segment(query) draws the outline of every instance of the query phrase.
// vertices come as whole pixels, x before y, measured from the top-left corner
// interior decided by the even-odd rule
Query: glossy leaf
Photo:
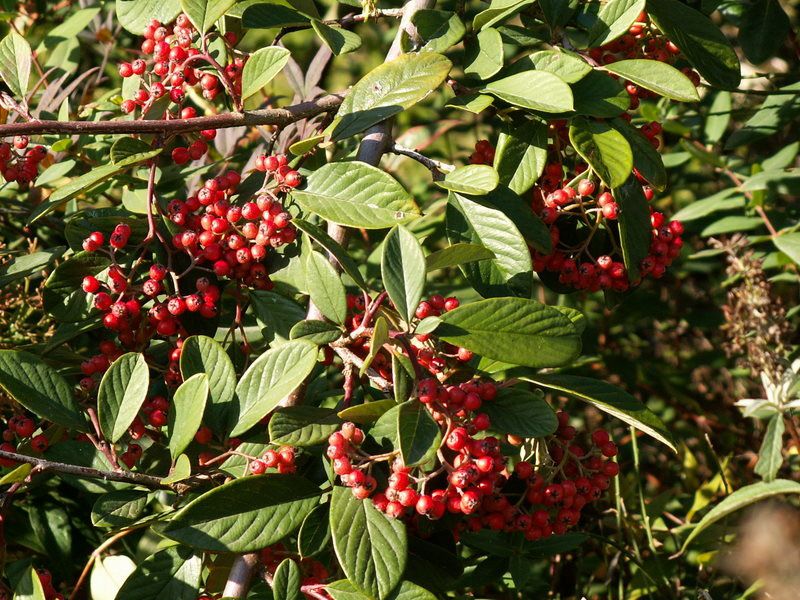
[[[339,243],[334,240],[330,236],[325,230],[314,224],[302,219],[293,219],[293,225],[311,237],[316,241],[329,253],[335,258],[345,272],[354,282],[359,287],[364,291],[368,291],[368,287],[361,274],[356,263]]]
[[[628,109],[630,102],[630,98],[624,86],[609,75],[598,70],[593,70],[588,75],[576,83],[572,85],[572,89],[574,101],[574,110],[580,115],[602,118],[609,118],[618,117]]]
[[[301,341],[291,341],[267,351],[256,359],[243,375],[236,387],[236,396],[238,404],[238,416],[230,436],[237,436],[247,431],[271,411],[288,394],[301,384],[311,372],[316,364],[317,354],[317,347],[309,342]]]
[[[116,0],[115,7],[115,14],[121,25],[128,31],[137,35],[142,35],[146,27],[155,19],[163,23],[168,23],[173,21],[181,11],[181,5],[179,0]]]
[[[740,64],[735,52],[725,36],[711,20],[700,12],[678,0],[647,0],[648,15],[662,32],[674,43],[687,58],[692,65],[711,85],[725,89],[735,89],[741,81]]]
[[[387,517],[376,509],[370,500],[363,501],[355,498],[349,489],[335,486],[331,500],[330,520],[334,549],[339,562],[349,581],[370,596],[379,600],[385,600],[401,581],[407,558],[407,543],[405,526],[401,521]]]
[[[573,96],[570,87],[558,77],[545,71],[525,71],[489,83],[482,91],[497,97],[513,105],[521,107],[548,113],[561,113],[573,110]]]
[[[613,127],[624,136],[630,146],[633,157],[633,166],[647,181],[653,188],[660,191],[665,189],[667,184],[667,175],[661,155],[646,137],[623,119],[615,119],[612,123]]]
[[[682,552],[704,531],[711,525],[740,510],[755,503],[777,496],[800,494],[800,483],[793,481],[780,479],[770,482],[760,482],[751,484],[736,490],[709,511],[691,532],[684,542]]]
[[[654,60],[636,59],[618,61],[605,66],[606,70],[632,82],[637,85],[664,97],[679,101],[690,102],[699,101],[699,96],[695,87],[687,76],[674,67],[666,63]]]
[[[116,596],[116,600],[194,600],[198,595],[202,574],[202,555],[193,553],[191,549],[179,546],[172,546],[147,557],[126,580]]]
[[[149,369],[143,354],[131,352],[121,356],[113,362],[101,380],[98,391],[98,418],[102,432],[109,441],[115,443],[125,434],[138,413],[148,393],[149,381]]]
[[[620,240],[624,262],[630,279],[634,281],[638,279],[641,261],[649,254],[651,239],[650,208],[639,183],[632,175],[622,187],[613,190],[614,197],[620,209],[618,217]]]
[[[403,54],[393,60],[379,65],[354,85],[345,98],[337,114],[338,123],[333,130],[333,140],[340,140],[358,133],[416,104],[428,96],[444,81],[452,66],[450,61],[442,55],[431,52]]]
[[[12,398],[38,416],[59,425],[84,431],[86,427],[85,417],[73,396],[72,387],[59,373],[36,356],[27,352],[3,349],[0,353],[0,387]]]
[[[325,257],[316,251],[312,251],[307,253],[304,263],[306,278],[306,285],[312,301],[324,316],[335,323],[343,324],[347,316],[347,307],[346,292],[338,273]]]
[[[329,504],[324,504],[315,508],[304,520],[299,530],[297,543],[299,552],[302,557],[307,557],[314,556],[328,549],[331,539],[329,519]]]
[[[612,188],[620,186],[627,180],[632,171],[633,165],[633,157],[630,145],[623,135],[605,123],[590,121],[583,119],[574,119],[569,130],[569,137],[575,149],[580,155],[598,175],[607,186]]]
[[[582,58],[577,54],[564,50],[543,50],[534,53],[521,60],[530,62],[535,69],[549,72],[557,76],[567,83],[576,83],[592,72],[592,67]]]
[[[181,7],[197,30],[202,34],[204,34],[213,27],[216,22],[236,3],[236,0],[180,0]]]
[[[205,374],[207,378],[209,391],[209,402],[206,406],[205,412],[208,416],[208,425],[218,433],[225,433],[228,427],[232,426],[231,417],[235,418],[235,410],[234,397],[236,385],[236,374],[231,359],[219,343],[207,336],[191,336],[184,341],[181,352],[180,363],[180,368],[183,379],[187,380],[197,374]]]
[[[96,527],[122,528],[131,524],[142,514],[148,503],[149,495],[147,491],[131,489],[113,491],[99,497],[95,502],[92,508],[91,517],[92,524]]]
[[[445,248],[437,251],[427,256],[425,260],[426,264],[426,270],[429,272],[445,268],[455,267],[466,263],[495,258],[495,254],[487,248],[481,245],[466,243],[457,243]]]
[[[499,182],[498,172],[492,167],[487,165],[468,165],[457,168],[446,174],[443,180],[434,182],[440,187],[455,192],[474,195],[484,195],[490,192],[496,188]]]
[[[487,80],[498,72],[503,66],[504,57],[503,48],[503,42],[500,34],[495,28],[485,28],[480,31],[476,37],[466,42],[465,48],[466,52],[464,70],[465,75],[474,76],[481,80]]]
[[[274,600],[300,600],[301,596],[300,585],[301,587],[301,574],[300,569],[296,561],[290,558],[285,558],[278,566],[275,571],[272,581],[272,589]]]
[[[537,120],[528,120],[522,123],[515,123],[506,130],[500,133],[497,144],[494,161],[494,167],[499,177],[499,181],[518,194],[522,194],[530,190],[542,174],[547,160],[547,124]]]
[[[660,419],[638,400],[623,390],[613,385],[600,380],[579,376],[558,374],[554,375],[541,375],[527,376],[523,378],[536,384],[571,397],[588,402],[597,408],[627,423],[669,446],[672,450],[677,452],[671,433]]]
[[[251,54],[244,66],[242,73],[242,100],[246,99],[257,93],[275,77],[286,65],[290,57],[290,52],[285,48],[274,46],[268,46],[257,50]]]
[[[310,23],[311,17],[318,17],[318,15],[308,15],[294,8],[287,2],[259,2],[246,4],[242,16],[242,26],[248,29],[265,29],[306,26]]]
[[[414,235],[403,226],[396,226],[387,235],[384,243],[381,261],[381,272],[384,285],[388,294],[394,305],[406,321],[410,323],[424,292],[426,276],[425,259],[421,246]]]
[[[755,0],[748,4],[741,18],[738,39],[742,49],[750,62],[756,65],[761,64],[778,52],[790,31],[791,25],[789,18],[778,0]]]
[[[344,421],[350,421],[364,425],[373,423],[380,417],[397,405],[395,401],[390,399],[379,400],[353,406],[347,408],[339,411],[338,416]]]
[[[28,89],[32,62],[32,51],[28,42],[15,31],[10,31],[0,42],[0,76],[17,99],[22,99],[26,97]]]
[[[311,21],[312,27],[320,38],[331,50],[336,56],[348,53],[358,49],[361,45],[362,41],[359,35],[346,29],[339,27],[333,27],[315,19]]]
[[[597,17],[589,32],[588,46],[593,47],[603,46],[627,33],[639,14],[645,9],[645,0],[609,0],[600,10]]]
[[[495,400],[484,402],[481,408],[491,419],[492,429],[500,432],[530,438],[538,438],[553,434],[559,425],[555,413],[548,403],[540,396],[530,391],[515,387],[499,389]]]
[[[491,0],[490,6],[476,15],[473,21],[473,29],[478,31],[485,27],[489,27],[514,15],[528,5],[533,3],[534,0]]]
[[[438,425],[433,419],[425,406],[417,400],[410,400],[400,405],[397,417],[397,438],[405,466],[415,466],[425,462],[434,456],[441,443],[441,432]]]
[[[393,177],[381,170],[365,163],[357,162],[343,162],[324,165],[309,176],[305,187],[301,190],[295,190],[292,195],[304,210],[316,213],[325,220],[332,221],[346,226],[373,229],[387,228],[413,219],[419,215],[419,210],[413,199]]]
[[[210,387],[208,378],[205,373],[198,373],[183,381],[175,392],[172,405],[169,414],[169,442],[168,446],[173,460],[177,458],[190,444],[201,425]]]
[[[325,443],[330,435],[338,430],[342,422],[338,417],[335,410],[303,405],[280,408],[270,418],[269,426],[270,442],[274,444],[287,445],[302,447],[318,445]]]
[[[444,52],[461,40],[467,31],[459,16],[449,11],[424,9],[415,12],[412,21],[417,29],[417,34],[424,43],[421,50],[440,53]]]
[[[320,492],[316,486],[300,476],[274,474],[236,479],[203,494],[192,501],[173,517],[162,531],[166,536],[189,546],[213,552],[231,552],[242,553],[258,550],[277,542],[297,529],[305,518],[317,505]]]
[[[520,298],[494,298],[463,305],[441,316],[442,322],[436,333],[443,340],[468,349],[480,355],[512,364],[538,368],[562,366],[574,360],[580,352],[580,338],[571,320],[558,310],[528,299]]]

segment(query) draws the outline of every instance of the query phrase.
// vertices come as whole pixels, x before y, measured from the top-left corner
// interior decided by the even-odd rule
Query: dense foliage
[[[800,247],[797,212],[800,97],[796,4],[774,0],[684,3],[678,0],[493,0],[489,2],[410,0],[401,6],[355,0],[88,0],[72,2],[3,2],[0,104],[0,599],[187,600],[225,598],[423,600],[438,598],[795,598],[800,588],[799,431],[800,359],[796,357]]]

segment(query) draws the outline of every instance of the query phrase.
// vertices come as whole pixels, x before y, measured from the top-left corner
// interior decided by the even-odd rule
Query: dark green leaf
[[[599,12],[596,20],[589,31],[588,42],[589,47],[596,47],[604,45],[620,37],[627,32],[638,16],[645,9],[645,0],[611,0],[605,3]]]
[[[325,345],[334,342],[342,336],[343,332],[338,326],[329,322],[311,319],[298,322],[292,328],[290,332],[290,339],[295,340],[300,339],[305,340],[318,345]]]
[[[113,362],[108,370],[104,374],[99,386],[98,395],[98,419],[102,430],[106,438],[113,443],[117,442],[126,432],[138,413],[148,393],[149,381],[149,369],[143,354],[131,352],[123,355]]]
[[[458,15],[450,11],[422,9],[416,12],[412,19],[420,38],[424,43],[421,51],[428,51],[442,53],[460,41],[466,32],[466,28]]]
[[[314,30],[320,38],[331,50],[336,56],[351,52],[357,49],[361,46],[362,41],[359,35],[346,29],[339,27],[332,27],[318,20],[314,19],[311,23]]]
[[[130,525],[142,514],[148,503],[148,491],[128,489],[110,492],[99,497],[95,502],[92,508],[91,519],[93,526],[100,527],[121,528]]]
[[[726,149],[734,148],[741,145],[748,144],[781,132],[786,126],[795,121],[800,113],[800,81],[780,88],[778,93],[768,96],[758,111],[739,129],[732,134],[725,144]]]
[[[46,600],[41,581],[37,572],[33,567],[28,567],[23,574],[14,590],[14,600]]]
[[[210,387],[208,376],[204,373],[198,373],[184,380],[175,392],[169,416],[169,450],[174,461],[191,443],[202,422]]]
[[[483,246],[475,244],[465,243],[457,243],[444,249],[434,252],[426,257],[426,270],[429,272],[440,269],[458,266],[465,263],[496,258],[495,254],[490,250]]]
[[[274,600],[300,600],[301,596],[300,588],[301,584],[301,573],[298,564],[292,558],[286,558],[277,567],[274,574],[272,584],[272,588]]]
[[[738,40],[749,61],[756,65],[760,64],[776,54],[783,45],[790,31],[791,25],[789,18],[781,6],[778,0],[754,0],[747,5],[740,21]]]
[[[358,287],[365,291],[369,290],[355,262],[344,249],[341,245],[330,237],[325,230],[316,225],[302,219],[295,219],[291,222],[296,227],[314,239],[328,252],[335,257],[342,268],[350,277]]]
[[[327,549],[331,539],[329,520],[329,509],[328,504],[324,504],[315,508],[304,520],[298,533],[298,551],[303,558],[314,556],[326,550]]]
[[[800,233],[794,232],[796,233],[783,234],[772,238],[773,243],[779,250],[785,254],[794,262],[800,266]]]
[[[500,133],[495,154],[494,166],[499,176],[499,181],[518,194],[522,194],[531,189],[543,172],[547,157],[547,124],[537,120],[528,120],[522,123],[514,123],[505,131]]]
[[[658,191],[666,189],[667,179],[667,174],[660,154],[645,136],[623,119],[614,119],[612,123],[613,127],[624,136],[631,148],[633,157],[633,167]]]
[[[630,104],[630,98],[624,86],[607,74],[597,70],[593,70],[588,75],[576,83],[572,85],[572,89],[574,100],[574,109],[577,114],[594,117],[603,118],[617,117],[627,110]]]
[[[632,175],[623,186],[613,190],[613,195],[620,209],[618,218],[620,239],[625,266],[631,281],[636,281],[639,277],[639,270],[641,262],[649,253],[651,241],[650,208],[639,183]]]
[[[598,175],[608,187],[619,187],[628,179],[633,167],[633,157],[630,145],[622,134],[605,123],[578,118],[573,120],[569,130],[570,139],[575,149],[581,156]]]
[[[390,299],[407,323],[411,322],[424,291],[426,276],[425,258],[420,245],[415,236],[403,226],[397,226],[390,231],[385,240],[381,261],[381,272],[384,285]]]
[[[465,58],[464,71],[466,75],[474,76],[481,80],[487,80],[497,73],[503,66],[504,56],[502,39],[500,33],[494,28],[483,28],[476,37],[468,40],[465,44]]]
[[[205,373],[208,381],[210,402],[206,407],[205,411],[208,416],[208,425],[215,431],[221,434],[226,432],[232,426],[236,411],[234,401],[234,397],[236,385],[236,375],[232,361],[220,344],[206,336],[191,336],[185,340],[181,350],[180,367],[182,376],[185,381],[197,374]]]
[[[81,283],[84,277],[90,275],[97,276],[111,265],[110,258],[95,253],[79,252],[61,263],[50,275],[45,284],[42,295],[44,309],[55,318],[60,321],[71,322],[81,321],[87,318],[91,309],[93,296],[81,290]]]
[[[285,3],[271,2],[264,2],[252,4],[246,7],[242,15],[242,26],[248,29],[265,29],[289,27],[307,26],[310,21],[310,17],[295,9]]]
[[[306,277],[306,286],[312,301],[324,316],[335,323],[343,324],[347,316],[347,307],[346,292],[338,272],[323,255],[315,251],[307,252],[304,262]]]
[[[372,423],[391,409],[397,406],[396,402],[390,399],[374,401],[354,406],[339,411],[338,416],[344,421],[351,421],[362,425]]]
[[[397,417],[397,437],[404,464],[408,466],[416,466],[425,462],[435,455],[441,442],[441,432],[438,425],[433,419],[425,406],[417,400],[410,400],[400,405]]]
[[[538,438],[553,434],[559,425],[555,413],[548,403],[540,396],[532,392],[518,388],[512,387],[500,389],[495,400],[484,402],[481,409],[490,417],[493,430],[503,433],[516,435],[528,438]]]
[[[232,481],[203,494],[188,504],[168,523],[163,532],[167,537],[190,546],[214,552],[232,552],[241,553],[255,551],[274,544],[298,528],[307,515],[317,506],[320,492],[316,486],[300,476],[276,474],[246,477]]]
[[[490,6],[476,15],[473,21],[473,30],[478,31],[485,27],[489,27],[506,19],[516,14],[526,6],[533,3],[534,0],[491,0]]]
[[[198,595],[202,574],[202,556],[185,547],[173,546],[147,557],[125,581],[116,596],[116,600],[195,600]]]
[[[213,27],[216,22],[235,4],[236,0],[180,0],[181,7],[197,30],[202,34],[204,34]]]
[[[298,446],[302,447],[323,444],[331,434],[338,430],[342,422],[338,417],[335,410],[310,406],[293,406],[279,409],[272,415],[269,425],[270,442],[274,444]]]

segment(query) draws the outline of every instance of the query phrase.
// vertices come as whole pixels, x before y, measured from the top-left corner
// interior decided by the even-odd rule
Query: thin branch
[[[417,151],[400,145],[395,143],[390,147],[389,152],[410,158],[418,162],[430,170],[435,181],[440,180],[444,177],[444,173],[450,172],[455,170],[455,166],[450,164],[441,162],[430,158]]]
[[[34,120],[29,122],[0,125],[0,137],[10,137],[16,135],[61,134],[85,134],[90,135],[113,134],[146,134],[150,133],[177,134],[213,129],[220,129],[244,126],[254,126],[269,125],[285,126],[294,122],[337,110],[344,97],[345,92],[320,97],[316,100],[299,103],[288,107],[228,113],[184,119],[131,121],[125,120],[103,121],[46,121]]]
[[[227,598],[244,598],[247,594],[253,574],[258,562],[258,554],[253,553],[237,556],[234,562],[230,572],[222,595]]]
[[[360,370],[364,366],[364,361],[348,348],[339,346],[333,347],[333,349],[342,359],[346,364],[351,365]],[[365,373],[374,384],[383,391],[388,391],[392,389],[392,383],[381,376],[378,372],[371,368],[368,368]]]
[[[155,489],[172,489],[171,485],[162,483],[160,478],[141,473],[123,471],[119,472],[105,471],[89,467],[85,467],[51,461],[31,456],[5,451],[0,451],[0,458],[15,461],[13,462],[30,464],[39,472],[49,471],[73,475],[81,477],[136,484]]]

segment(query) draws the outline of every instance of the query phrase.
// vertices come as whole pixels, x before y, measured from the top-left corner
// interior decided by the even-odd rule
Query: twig
[[[431,171],[434,180],[440,180],[444,177],[444,173],[455,170],[455,166],[432,159],[415,150],[394,143],[389,150],[391,153],[408,157],[418,162]]]
[[[162,483],[160,478],[141,473],[122,471],[123,472],[103,471],[98,469],[56,462],[31,456],[5,451],[0,451],[0,458],[11,460],[18,463],[32,464],[39,472],[50,471],[73,475],[81,477],[136,484],[155,489],[172,489],[171,485]]]
[[[237,556],[234,562],[230,572],[222,595],[227,598],[244,598],[247,594],[252,576],[258,561],[258,555],[254,553]]]
[[[272,125],[283,126],[324,113],[335,111],[343,100],[345,92],[337,94],[330,94],[313,101],[302,102],[288,107],[228,113],[184,119],[130,121],[126,120],[106,121],[46,121],[34,120],[29,122],[0,125],[0,137],[8,137],[16,135],[60,134],[81,134],[90,135],[113,134],[143,134],[148,133],[177,134],[212,129],[220,129],[244,126]]]
[[[345,347],[333,347],[334,352],[339,355],[346,364],[350,364],[360,370],[363,367],[364,361],[349,349]],[[378,372],[371,368],[368,368],[365,373],[373,383],[379,387],[383,391],[388,391],[392,389],[392,383],[381,376]]]

